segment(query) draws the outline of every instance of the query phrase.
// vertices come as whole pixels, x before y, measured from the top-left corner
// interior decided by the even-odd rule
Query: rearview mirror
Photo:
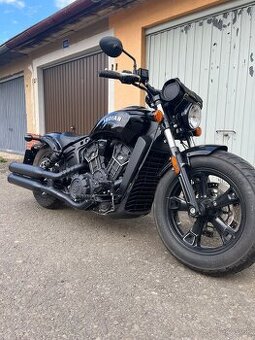
[[[102,38],[99,43],[100,46],[104,53],[105,53],[109,56],[114,58],[119,56],[123,51],[123,47],[121,42],[118,38],[110,36],[109,36]]]

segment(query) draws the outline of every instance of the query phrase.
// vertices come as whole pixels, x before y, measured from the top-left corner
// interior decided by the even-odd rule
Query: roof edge
[[[62,23],[67,20],[69,20],[79,14],[85,10],[92,9],[96,9],[97,7],[106,7],[110,4],[107,0],[103,6],[102,5],[100,0],[79,0],[74,2],[46,18],[17,35],[10,39],[0,46],[0,55],[5,53],[9,50],[17,48],[31,39],[44,32]]]
[[[5,43],[1,45],[0,48],[0,55],[7,53],[9,50],[9,49],[6,45],[6,43]]]

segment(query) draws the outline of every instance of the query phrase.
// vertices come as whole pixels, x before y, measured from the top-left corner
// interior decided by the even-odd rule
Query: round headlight
[[[201,122],[201,110],[200,106],[196,104],[192,104],[189,109],[188,112],[188,123],[191,129],[195,129],[200,126]]]

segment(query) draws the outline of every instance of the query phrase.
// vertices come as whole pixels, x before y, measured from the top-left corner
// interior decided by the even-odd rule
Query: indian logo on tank
[[[105,117],[105,120],[106,122],[111,121],[116,121],[120,122],[122,119],[122,117],[118,115],[115,115],[111,116]]]

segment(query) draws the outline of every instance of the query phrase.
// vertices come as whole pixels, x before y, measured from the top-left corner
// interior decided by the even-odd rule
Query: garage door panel
[[[198,22],[195,23],[194,44],[193,62],[192,67],[192,74],[191,85],[193,89],[199,93],[200,93],[200,82],[201,64],[199,61],[201,60],[202,52],[202,44],[201,42],[203,38],[203,29],[202,25]]]
[[[196,26],[194,23],[192,23],[185,29],[189,29],[190,30],[190,34],[188,36],[186,44],[186,49],[185,68],[185,72],[184,76],[185,82],[190,84],[191,88],[192,87],[194,68],[194,59],[195,47],[194,49],[195,44]]]
[[[102,52],[87,56],[45,69],[43,70],[44,80],[45,118],[45,128],[47,132],[54,131],[73,131],[72,127],[74,127],[76,133],[81,134],[88,133],[92,128],[99,118],[107,112],[108,102],[108,96],[107,81],[98,77],[98,71],[104,69],[107,65],[107,58]]]
[[[0,83],[0,117],[1,121],[0,128],[0,150],[7,151],[23,153],[25,149],[25,145],[24,136],[26,132],[27,126],[26,119],[25,102],[24,79],[23,77],[19,77],[14,79]]]
[[[178,34],[180,35],[179,48],[179,54],[178,69],[178,73],[179,77],[185,81],[186,69],[186,61],[188,57],[187,52],[187,38],[188,32],[190,37],[190,33],[189,31],[183,31],[187,29],[186,25],[184,28],[184,26],[180,28]]]
[[[173,45],[172,56],[173,54],[172,61],[172,69],[168,70],[167,74],[171,75],[172,72],[172,74],[177,76],[179,71],[178,72],[179,64],[179,58],[180,40],[180,35],[179,33],[180,29],[178,28],[172,30],[173,34]],[[158,89],[159,88],[163,85],[162,78],[161,81],[158,85]],[[169,35],[169,32],[168,33]]]
[[[225,122],[224,126],[229,126],[227,127],[235,132],[235,122],[237,113],[236,108],[238,79],[239,69],[240,47],[240,39],[241,21],[242,17],[238,16],[236,11],[232,11],[234,12],[229,13],[228,18],[230,25],[228,29],[229,36],[231,36],[230,49],[229,56],[225,56],[229,64],[228,72],[227,87],[227,93],[225,115]],[[236,137],[234,132],[232,136],[227,142],[230,149],[234,151],[235,144],[236,142]],[[218,136],[220,142],[221,141],[220,136]]]
[[[216,47],[220,50],[221,55],[219,63],[216,66],[219,76],[218,92],[217,97],[221,97],[221,101],[217,101],[216,113],[217,117],[217,122],[215,123],[218,127],[222,129],[227,125],[225,120],[228,115],[226,110],[228,94],[229,81],[229,77],[231,70],[230,71],[231,64],[230,60],[231,56],[232,29],[232,22],[230,19],[230,13],[226,13],[221,16],[217,19],[219,23],[222,19],[222,27],[226,32],[222,34],[220,38],[221,42],[221,45]],[[216,133],[216,142],[221,143],[222,136]]]
[[[161,88],[165,81],[170,78],[178,77],[189,87],[198,93],[204,99],[204,105],[202,122],[203,136],[199,139],[199,143],[222,143],[227,145],[231,151],[239,154],[255,165],[255,155],[251,147],[255,142],[254,130],[255,126],[253,115],[254,114],[255,68],[254,58],[255,52],[255,5],[253,4],[230,10],[196,19],[191,22],[180,24],[176,25],[169,23],[169,27],[165,24],[162,30],[150,30],[147,35],[148,63],[152,85]],[[163,56],[157,57],[163,50],[167,62],[164,63]],[[162,45],[166,45],[164,49],[158,50]],[[162,37],[167,35],[167,39]]]
[[[240,36],[239,64],[239,68],[236,94],[236,102],[234,130],[241,132],[236,134],[236,142],[233,148],[236,153],[244,155],[244,157],[247,157],[247,151],[249,146],[247,138],[243,138],[243,136],[247,135],[247,130],[249,127],[249,114],[246,103],[249,99],[248,94],[248,89],[254,81],[249,75],[249,68],[248,66],[249,62],[250,48],[251,16],[247,12],[247,10],[243,10],[241,15],[239,15],[241,23],[239,32]],[[245,112],[245,115],[239,114]]]
[[[163,72],[166,72],[166,59],[165,56],[167,52],[167,38],[168,40],[167,32],[163,32],[161,35],[160,42],[159,52],[160,50],[159,58],[159,65],[165,65],[163,68]],[[165,74],[164,76],[166,76]]]
[[[254,135],[255,129],[255,82],[254,78],[255,74],[251,78],[250,72],[255,71],[254,67],[255,53],[255,34],[251,34],[250,37],[250,54],[248,57],[248,68],[249,72],[246,91],[247,91],[246,97],[245,108],[245,112],[249,113],[249,118],[247,122],[248,124],[248,128],[246,125],[246,130],[248,133],[248,140],[250,141]],[[247,150],[247,158],[250,159],[255,159],[254,149],[253,145],[248,145]],[[251,20],[251,32],[255,32],[255,11],[253,7],[253,9],[252,16],[253,20]]]
[[[199,75],[199,79],[200,87],[197,93],[203,98],[204,104],[204,108],[202,118],[202,123],[203,135],[200,139],[200,142],[203,143],[205,142],[207,135],[207,131],[206,126],[208,114],[208,100],[209,90],[210,68],[211,56],[212,34],[212,25],[209,25],[202,21],[202,27],[201,25],[203,31],[201,43],[201,48],[202,50],[200,64],[201,62],[201,69]],[[199,59],[197,62],[199,63]]]
[[[174,42],[173,38],[174,36],[173,31],[168,31],[167,33],[166,31],[167,37],[166,52],[166,56],[168,56],[166,59],[166,63],[165,78],[168,79],[170,78],[170,74],[169,70],[172,70],[173,68],[173,58]]]
[[[223,112],[224,108],[221,99],[223,98],[220,96],[219,89],[220,70],[221,62],[221,56],[223,55],[222,46],[222,31],[216,26],[212,25],[211,37],[211,41],[209,73],[208,90],[206,110],[210,113],[206,118],[206,133],[207,131],[206,139],[206,143],[210,143],[210,141],[215,141],[215,129],[209,128],[212,127],[220,126],[220,121],[217,119],[224,114]],[[214,17],[215,23],[221,23],[223,18],[221,14],[220,16]],[[209,22],[211,19],[207,20],[207,25]],[[225,74],[225,69],[224,72],[220,72]],[[218,100],[214,99],[218,98]]]
[[[154,69],[153,71],[155,75],[155,81],[158,85],[161,78],[164,77],[164,69],[160,67],[159,58],[158,60],[159,55],[160,54],[156,52],[161,50],[160,49],[161,34],[155,37],[155,45],[154,54],[154,58],[157,58],[158,62],[154,64]]]

